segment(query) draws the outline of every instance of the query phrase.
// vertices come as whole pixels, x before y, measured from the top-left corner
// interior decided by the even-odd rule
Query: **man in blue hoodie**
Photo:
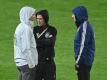
[[[94,33],[92,27],[89,22],[88,19],[88,14],[87,10],[84,6],[80,6],[75,8],[74,8],[72,12],[73,12],[72,17],[77,27],[77,30],[74,41],[74,45],[75,59],[75,68],[77,72],[78,80],[90,80],[90,71],[94,60],[95,48],[95,44]]]

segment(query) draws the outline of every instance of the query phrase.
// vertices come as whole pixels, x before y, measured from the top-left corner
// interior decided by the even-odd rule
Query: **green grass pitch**
[[[13,46],[13,37],[15,29],[19,22],[19,14],[20,8],[27,5],[36,8],[37,10],[46,9],[49,11],[50,17],[49,23],[57,28],[58,33],[55,48],[56,55],[55,60],[57,69],[56,74],[57,72],[57,80],[76,80],[77,78],[74,68],[74,59],[73,42],[76,29],[75,25],[71,17],[71,10],[75,7],[81,5],[83,5],[87,7],[88,8],[89,18],[90,23],[92,24],[94,29],[96,42],[96,53],[95,58],[91,72],[91,80],[107,80],[107,37],[107,23],[107,0],[0,0],[0,80],[18,80],[18,71],[15,65],[13,55],[14,55]]]

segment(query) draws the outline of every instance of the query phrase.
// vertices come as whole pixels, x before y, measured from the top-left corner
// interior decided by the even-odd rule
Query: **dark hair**
[[[38,14],[39,15],[42,15],[43,19],[44,19],[46,24],[48,24],[49,19],[49,15],[47,10],[41,10],[36,13],[36,18]]]

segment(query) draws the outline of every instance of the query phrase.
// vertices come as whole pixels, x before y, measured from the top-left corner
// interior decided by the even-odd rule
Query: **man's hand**
[[[77,64],[75,64],[75,70],[78,75],[78,73],[79,65]]]
[[[79,65],[77,64],[75,64],[75,70],[77,71],[79,69]]]

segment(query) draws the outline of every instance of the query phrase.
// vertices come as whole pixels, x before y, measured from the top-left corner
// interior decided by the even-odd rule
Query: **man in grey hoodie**
[[[20,17],[20,24],[18,25],[14,34],[14,59],[17,67],[20,73],[20,79],[18,80],[36,80],[34,79],[35,75],[34,77],[35,73],[35,67],[38,63],[38,53],[36,48],[36,44],[33,33],[33,21],[35,18],[35,9],[31,7],[23,7],[20,11],[19,15]]]

